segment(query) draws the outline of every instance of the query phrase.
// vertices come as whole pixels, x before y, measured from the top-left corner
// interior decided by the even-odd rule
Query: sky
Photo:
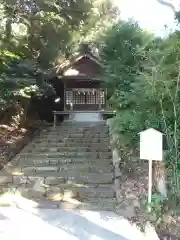
[[[157,35],[162,37],[167,36],[170,30],[174,30],[177,28],[174,20],[174,16],[173,11],[169,8],[158,3],[157,0],[115,0],[115,3],[119,6],[121,13],[121,19],[126,20],[130,19],[128,18],[132,18],[140,23],[138,24],[143,28],[155,33]],[[173,0],[171,1],[175,4],[176,8],[179,1],[180,4],[180,0]],[[168,29],[165,29],[164,25],[167,25]]]

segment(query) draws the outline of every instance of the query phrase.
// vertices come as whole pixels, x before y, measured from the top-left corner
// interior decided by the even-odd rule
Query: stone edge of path
[[[114,182],[114,188],[116,193],[116,197],[117,201],[119,200],[118,195],[118,190],[120,190],[121,182],[121,178],[122,174],[120,168],[120,164],[121,158],[119,154],[119,151],[116,146],[117,146],[117,142],[119,138],[119,136],[118,134],[114,134],[112,130],[112,118],[111,118],[107,120],[107,124],[109,127],[110,138],[110,142],[112,153],[113,170]]]

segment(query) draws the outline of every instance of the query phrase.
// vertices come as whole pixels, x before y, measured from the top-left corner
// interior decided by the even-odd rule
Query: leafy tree
[[[138,107],[138,102],[136,102],[136,94],[141,95],[140,89],[143,85],[142,78],[139,71],[143,68],[142,61],[146,58],[144,50],[148,45],[152,38],[149,34],[145,33],[140,29],[136,23],[132,22],[127,23],[125,22],[119,22],[110,29],[106,34],[104,42],[104,46],[102,50],[102,57],[105,62],[105,69],[106,73],[105,78],[108,85],[108,89],[111,89],[112,95],[110,101],[113,106],[117,111],[116,121],[121,121],[122,125],[121,127],[120,124],[116,125],[119,129],[119,131],[126,131],[126,133],[132,130],[134,124],[138,121],[135,121],[136,115],[132,114]],[[139,92],[132,91],[134,87],[138,90],[139,88]],[[126,110],[132,109],[132,113]],[[128,115],[131,114],[131,117]]]
[[[168,155],[166,162],[167,172],[170,178],[171,186],[176,204],[177,202],[177,191],[179,191],[180,161],[179,157],[180,135],[180,109],[179,86],[180,82],[179,55],[180,57],[179,30],[165,39],[156,38],[144,32],[134,23],[124,23],[120,22],[111,29],[108,30],[104,39],[104,45],[102,49],[102,54],[105,64],[105,77],[108,87],[111,91],[111,99],[112,107],[116,110],[117,114],[114,120],[114,130],[120,133],[122,137],[121,142],[129,148],[136,148],[139,141],[138,132],[150,127],[153,127],[161,131],[165,134],[166,143],[166,147]]]
[[[54,94],[52,87],[44,81],[51,70],[55,66],[60,62],[76,51],[80,42],[89,39],[95,47],[95,41],[100,34],[106,27],[108,20],[116,18],[116,14],[115,9],[109,0],[104,0],[100,3],[94,0],[85,0],[81,1],[71,0],[57,0],[49,1],[39,0],[35,1],[23,0],[0,0],[0,11],[1,15],[0,22],[0,44],[2,50],[0,60],[0,82],[1,86],[0,95],[1,109],[12,104],[16,104],[20,97],[31,99],[32,95],[40,96],[48,96]],[[20,102],[22,103],[22,98]]]

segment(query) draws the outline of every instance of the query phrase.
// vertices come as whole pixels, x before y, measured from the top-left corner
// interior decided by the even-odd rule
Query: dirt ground
[[[26,129],[13,127],[13,126],[4,125],[0,124],[0,168],[2,168],[6,162],[10,149],[14,146],[24,137],[28,130]]]
[[[144,227],[149,220],[156,228],[157,233],[160,239],[161,240],[180,240],[180,217],[172,217],[170,211],[164,217],[164,221],[162,224],[156,225],[156,222],[151,220],[151,215],[147,212],[147,208],[144,204],[144,200],[148,199],[147,198],[148,192],[148,162],[140,160],[136,157],[129,156],[129,157],[121,161],[121,166],[122,174],[121,183],[121,187],[120,194],[123,200],[119,204],[119,214],[123,210],[125,215],[130,221],[141,229],[141,231],[144,231]]]

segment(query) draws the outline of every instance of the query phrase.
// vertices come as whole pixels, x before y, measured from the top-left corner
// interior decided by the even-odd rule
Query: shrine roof
[[[70,68],[75,64],[77,63],[84,58],[84,59],[88,59],[101,67],[102,67],[100,59],[89,53],[84,53],[86,54],[79,54],[74,57],[73,57],[69,60],[65,60],[63,63],[56,67],[56,74],[59,74],[64,72]]]

